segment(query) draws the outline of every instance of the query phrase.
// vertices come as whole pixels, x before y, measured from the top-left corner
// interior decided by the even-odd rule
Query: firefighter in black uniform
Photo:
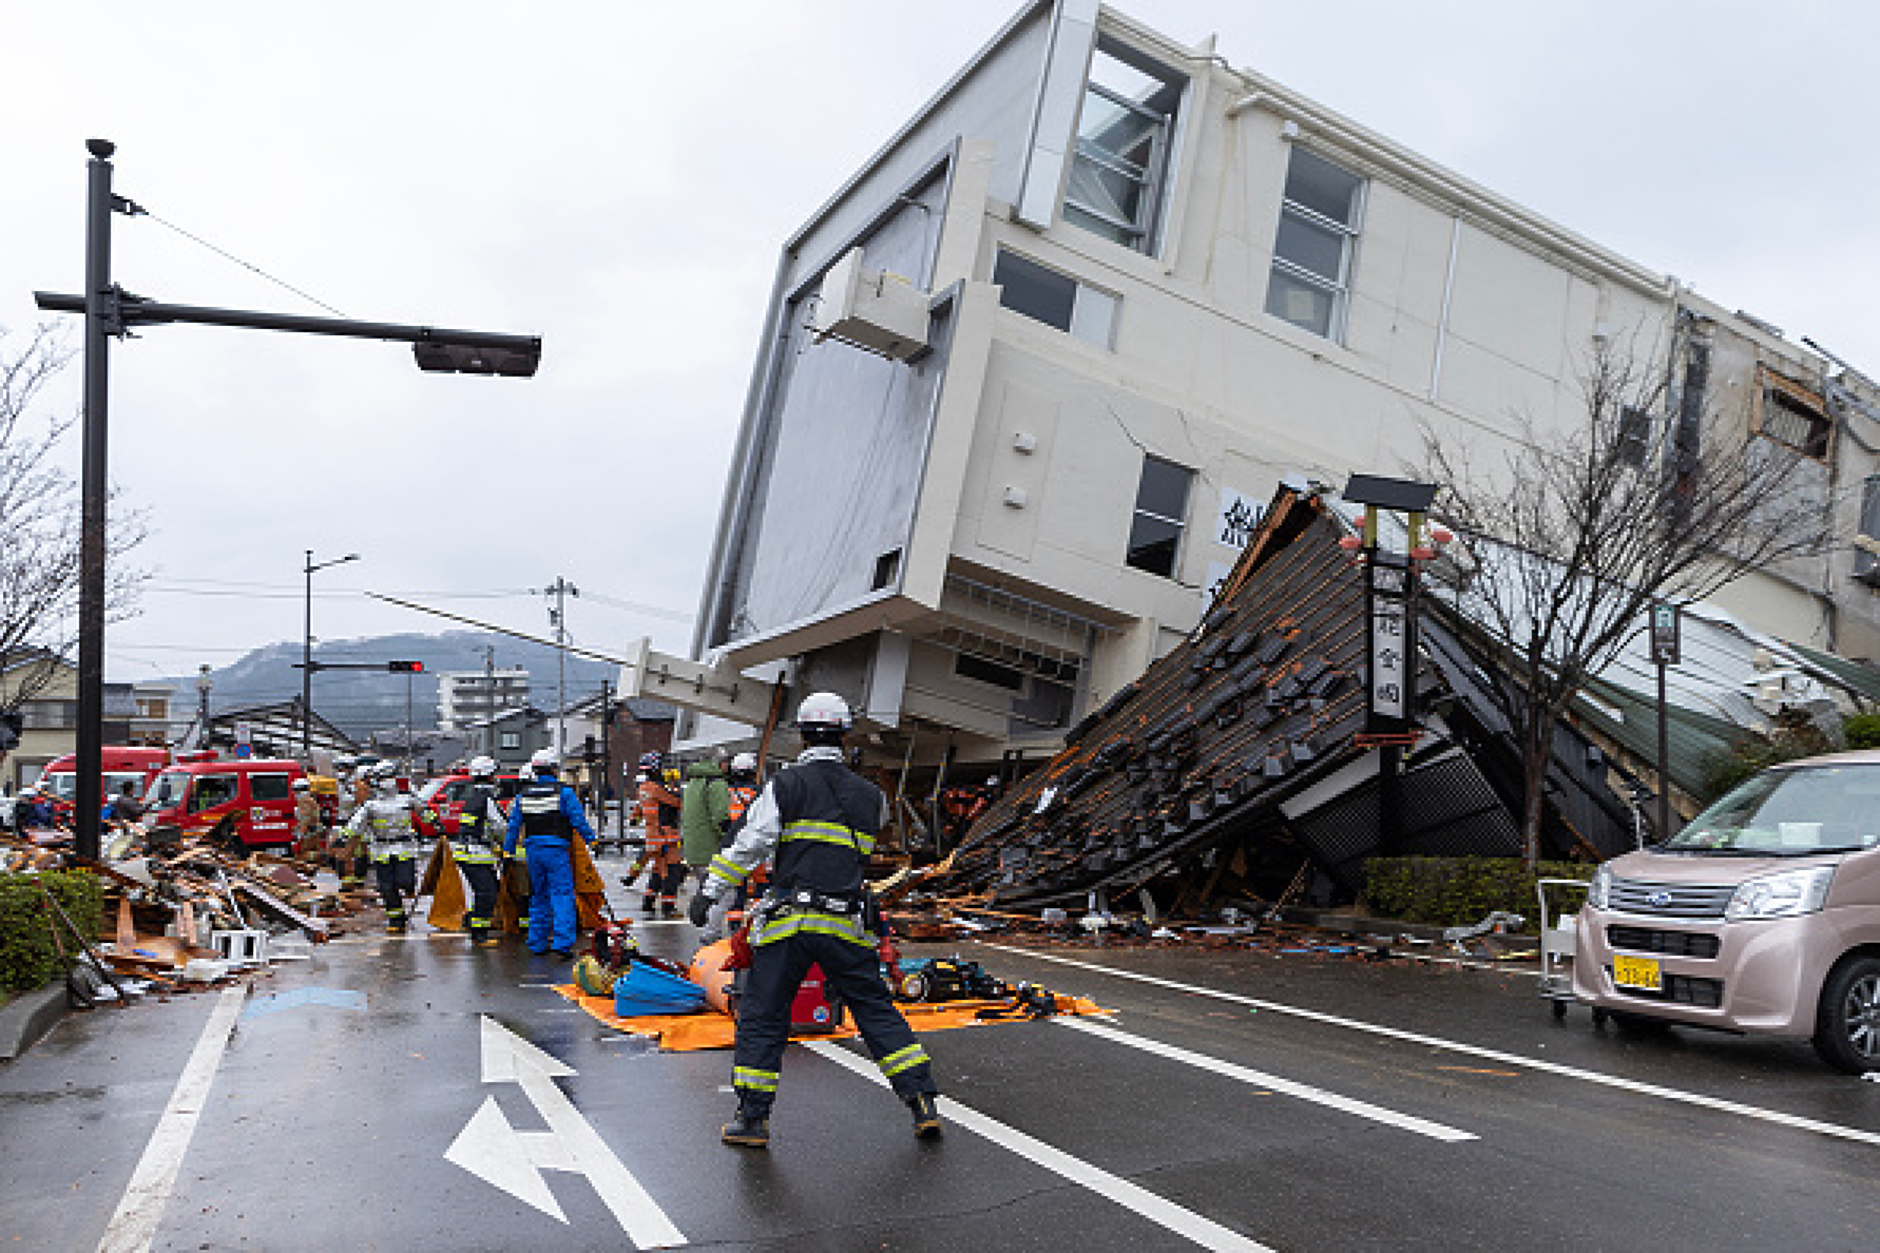
[[[469,763],[471,786],[462,806],[455,834],[451,840],[452,854],[471,890],[471,903],[464,920],[472,942],[483,947],[497,943],[492,933],[498,888],[497,863],[507,819],[498,802],[497,763],[487,756],[478,756]]]
[[[713,900],[743,882],[752,869],[769,857],[773,865],[770,888],[751,914],[753,961],[738,1007],[733,1083],[739,1099],[736,1117],[721,1130],[725,1143],[762,1148],[768,1144],[768,1117],[776,1096],[780,1065],[789,1037],[791,1003],[811,964],[820,965],[827,983],[851,1013],[865,1043],[895,1092],[912,1110],[916,1135],[927,1138],[941,1133],[930,1060],[895,1005],[880,973],[875,926],[863,879],[864,865],[889,814],[883,792],[845,766],[841,740],[852,722],[846,701],[831,693],[813,693],[802,702],[795,723],[806,748],[795,765],[775,775],[746,810],[743,831],[712,861],[705,885],[688,906],[692,923],[705,926]]]

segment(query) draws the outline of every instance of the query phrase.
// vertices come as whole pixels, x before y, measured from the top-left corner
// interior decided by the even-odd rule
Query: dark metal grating
[[[1607,928],[1608,943],[1615,948],[1638,952],[1645,952],[1702,959],[1715,959],[1720,951],[1720,938],[1712,934],[1661,930],[1636,926],[1612,925]]]
[[[1723,980],[1670,974],[1663,977],[1664,988],[1660,993],[1629,987],[1616,987],[1618,992],[1638,1000],[1665,1003],[1685,1004],[1701,1008],[1720,1008],[1723,1000],[1724,986]]]

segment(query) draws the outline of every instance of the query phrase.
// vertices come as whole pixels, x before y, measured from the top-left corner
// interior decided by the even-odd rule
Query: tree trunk
[[[1544,792],[1548,761],[1549,721],[1530,711],[1523,720],[1521,744],[1524,806],[1523,821],[1523,855],[1529,873],[1536,872],[1540,854],[1540,840],[1544,806]]]

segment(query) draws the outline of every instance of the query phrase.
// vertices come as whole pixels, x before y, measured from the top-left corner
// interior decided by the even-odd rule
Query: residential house
[[[77,667],[47,650],[29,649],[8,654],[0,671],[0,711],[15,711],[21,718],[19,743],[0,760],[0,788],[14,792],[34,781],[52,759],[76,751],[77,705]]]

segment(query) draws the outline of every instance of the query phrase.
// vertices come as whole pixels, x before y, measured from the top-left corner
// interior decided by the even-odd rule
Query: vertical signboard
[[[1367,731],[1374,734],[1402,733],[1410,728],[1414,676],[1414,628],[1410,602],[1412,579],[1407,560],[1379,551],[1368,566],[1369,672],[1370,682]]]

